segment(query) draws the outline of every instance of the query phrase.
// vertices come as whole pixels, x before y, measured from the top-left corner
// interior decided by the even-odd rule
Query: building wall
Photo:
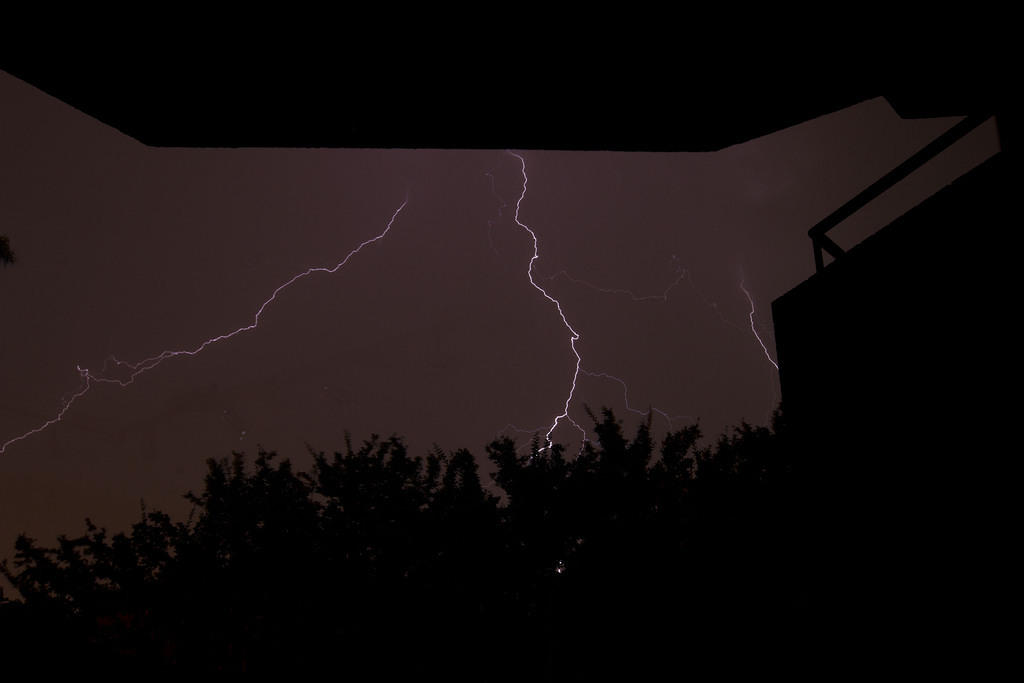
[[[1000,635],[986,626],[992,605],[1009,598],[1009,582],[997,579],[1008,567],[1005,540],[1013,534],[1010,521],[1011,481],[1015,468],[1005,446],[1014,421],[1016,290],[1010,234],[1014,228],[1009,156],[1000,153],[854,248],[773,303],[783,405],[801,440],[807,476],[810,556],[820,618],[833,627],[835,647],[866,652],[962,652],[965,642],[984,649]]]

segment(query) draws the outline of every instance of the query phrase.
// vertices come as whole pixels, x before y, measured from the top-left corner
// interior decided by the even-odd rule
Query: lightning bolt
[[[660,294],[648,295],[638,295],[631,290],[622,288],[607,288],[596,285],[588,281],[572,277],[565,269],[545,278],[552,281],[560,276],[574,284],[586,287],[603,294],[622,295],[629,296],[633,302],[659,301],[664,303],[668,301],[668,295],[679,283],[688,278],[688,274],[685,268],[678,264],[678,259],[673,255],[672,259],[676,264],[676,277]],[[580,372],[587,376],[606,379],[618,383],[622,388],[625,407],[629,412],[644,416],[649,413],[631,406],[629,400],[629,391],[627,383],[621,378],[606,372],[595,372],[586,370],[581,367]],[[692,416],[684,415],[672,417],[661,409],[651,406],[650,410],[657,413],[666,419],[670,430],[674,428],[673,419],[692,418]]]
[[[677,266],[677,276],[661,294],[639,296],[631,290],[622,288],[605,288],[585,280],[572,277],[565,269],[545,278],[552,281],[560,276],[574,284],[586,287],[603,294],[628,295],[633,302],[655,301],[667,302],[669,292],[684,279],[688,281],[694,291],[704,304],[713,310],[722,322],[742,332],[742,328],[723,316],[716,302],[710,301],[696,288],[688,271],[683,266]],[[750,328],[769,362],[778,370],[778,365],[772,358],[756,327],[754,320],[755,306],[751,295],[745,287],[745,282],[741,273],[739,286],[744,293],[750,306],[749,316]],[[582,371],[586,375],[610,379],[622,384],[624,391],[628,391],[625,382],[621,379],[605,373],[598,373]],[[627,399],[627,409],[634,413],[646,414],[629,407]],[[665,415],[662,411],[655,409],[660,414]],[[678,260],[673,256],[673,261]]]
[[[669,292],[683,280],[687,278],[687,272],[681,267],[677,267],[677,276],[661,294],[639,296],[632,291],[627,289],[611,288],[604,288],[584,280],[571,277],[565,269],[545,278],[551,281],[560,276],[574,284],[581,285],[602,293],[611,294],[620,294],[629,296],[634,302],[653,301],[667,301]]]
[[[628,385],[623,379],[605,372],[592,372],[581,368],[581,373],[591,377],[608,379],[617,383],[622,387],[625,406],[627,410],[639,415],[645,416],[649,413],[633,407],[629,404]],[[674,421],[683,418],[693,419],[692,415],[683,415],[671,416],[664,411],[652,406],[650,410],[665,418],[669,426],[670,430],[674,428]]]
[[[531,429],[526,429],[519,427],[513,423],[507,423],[502,429],[497,432],[498,436],[504,434],[510,431],[525,434],[538,434],[543,428],[543,426]]]
[[[332,267],[312,267],[296,275],[276,288],[273,292],[259,307],[251,324],[240,327],[230,332],[207,339],[193,349],[167,351],[131,364],[113,357],[109,358],[118,369],[128,371],[127,378],[106,376],[107,362],[99,373],[93,373],[88,369],[76,365],[76,369],[82,381],[81,389],[62,400],[60,409],[54,417],[35,428],[11,439],[0,445],[0,456],[12,445],[41,432],[61,421],[66,413],[77,400],[87,394],[94,384],[108,383],[126,387],[134,382],[137,377],[158,366],[166,360],[180,356],[195,356],[211,345],[224,341],[257,328],[264,310],[277,298],[278,294],[296,282],[315,273],[333,274],[346,265],[352,257],[368,246],[383,239],[387,235],[398,216],[408,203],[408,194],[402,203],[394,212],[383,231],[377,235],[362,242]]]
[[[528,179],[525,160],[522,156],[510,150],[508,153],[520,161],[523,181],[522,186],[522,191],[515,205],[514,218],[515,223],[529,234],[533,243],[533,255],[528,263],[527,276],[532,286],[554,305],[565,327],[570,333],[569,343],[576,360],[574,371],[570,388],[564,404],[562,413],[555,417],[545,436],[546,448],[550,448],[552,444],[551,435],[562,420],[566,420],[580,431],[585,443],[587,439],[587,432],[568,415],[569,407],[575,393],[577,380],[580,373],[582,360],[575,343],[581,339],[580,335],[569,323],[559,301],[553,297],[535,281],[533,274],[534,265],[539,257],[539,245],[536,233],[528,226],[521,221],[519,216],[521,205],[527,191]]]
[[[754,302],[749,292],[745,287],[743,279],[740,279],[740,288],[744,293],[750,305],[749,319],[752,332],[763,350],[765,356],[772,365],[779,371],[779,366],[771,357],[765,344],[758,333],[754,320],[755,312]]]
[[[527,429],[521,428],[512,423],[507,423],[502,429],[497,432],[497,436],[502,436],[511,431],[528,436],[533,436],[539,434],[544,428],[543,426],[532,429]],[[526,441],[516,448],[517,453],[522,452],[531,447],[532,445],[530,441]]]
[[[686,280],[697,297],[708,307],[713,310],[721,322],[742,333],[743,329],[735,323],[725,318],[715,302],[709,300],[696,286],[688,269],[680,263],[677,255],[672,255],[672,262],[676,264],[675,271],[676,276],[660,294],[640,295],[629,289],[602,287],[591,282],[573,277],[565,269],[545,278],[551,281],[561,277],[573,284],[585,287],[603,294],[628,296],[633,302],[656,302],[667,303],[670,292],[682,282]],[[641,416],[648,416],[648,412],[631,406],[629,399],[629,387],[624,379],[606,372],[589,371],[581,367],[580,371],[582,375],[610,380],[620,385],[623,391],[623,398],[626,410]],[[672,416],[657,407],[651,406],[649,410],[662,416],[668,424],[670,430],[674,429],[675,421],[681,419],[694,419],[693,415],[680,415]]]
[[[533,279],[534,264],[539,257],[538,239],[536,233],[519,219],[520,208],[527,191],[528,180],[525,159],[512,151],[508,152],[519,160],[523,179],[522,191],[515,205],[514,219],[516,224],[530,234],[535,249],[529,262],[527,273],[530,284],[555,306],[564,326],[570,333],[570,345],[576,358],[576,364],[570,389],[561,414],[556,416],[545,436],[546,448],[551,446],[551,435],[563,419],[572,424],[583,436],[583,444],[587,441],[586,431],[568,415],[568,409],[577,388],[577,382],[580,374],[613,381],[622,386],[626,410],[641,415],[649,414],[633,407],[629,404],[628,386],[623,379],[605,372],[595,372],[582,369],[582,359],[576,346],[581,337],[568,321],[559,301],[553,297]],[[629,295],[634,302],[657,301],[667,302],[669,293],[674,288],[688,276],[686,269],[677,265],[675,278],[660,294],[654,295],[638,296],[630,290],[603,288],[586,281],[573,278],[564,269],[546,278],[549,282],[560,276],[577,285],[582,285],[602,293]],[[672,417],[663,410],[652,407],[651,410],[664,417],[672,430],[674,419],[692,418],[688,415]],[[487,173],[492,182],[492,194],[503,203],[498,215],[507,205],[495,191],[493,174]],[[512,425],[506,425],[503,432],[511,426],[516,432],[527,432]],[[492,223],[488,221],[489,231]],[[673,255],[673,262],[678,260]]]
[[[568,323],[559,302],[533,280],[533,265],[538,256],[536,234],[518,219],[520,204],[526,192],[527,178],[524,159],[520,155],[512,153],[520,160],[523,177],[523,192],[516,204],[516,223],[529,232],[534,242],[534,253],[528,272],[531,284],[556,305],[566,327],[572,333],[571,344],[577,359],[577,363],[572,385],[563,413],[555,421],[545,437],[550,447],[550,436],[561,418],[567,419],[579,429],[579,425],[568,418],[568,407],[576,388],[576,381],[579,374],[614,381],[622,387],[625,406],[628,411],[641,415],[648,414],[629,404],[628,386],[625,380],[609,373],[584,370],[575,344],[579,336]],[[676,277],[660,294],[640,295],[629,289],[602,287],[591,282],[573,277],[564,269],[544,278],[550,282],[560,277],[573,284],[586,287],[602,294],[625,295],[635,302],[658,301],[665,303],[671,291],[685,279],[703,303],[713,310],[722,322],[742,332],[740,327],[723,316],[716,303],[708,300],[696,287],[687,269],[678,264],[678,258],[673,254],[672,259],[676,264]],[[755,307],[752,297],[746,287],[741,272],[739,285],[750,305],[749,317],[750,328],[768,360],[778,372],[779,366],[771,356],[757,329],[754,319]],[[693,417],[687,415],[672,417],[662,410],[652,407],[652,411],[664,417],[672,430],[674,419]],[[492,194],[500,199],[493,188],[493,175],[492,180]]]
[[[676,265],[676,277],[660,294],[640,295],[629,289],[621,288],[608,288],[600,286],[588,281],[576,278],[570,275],[567,270],[562,270],[547,277],[548,281],[553,281],[557,278],[561,277],[573,284],[586,287],[600,293],[629,296],[632,301],[637,302],[656,301],[667,302],[669,293],[685,280],[698,298],[709,308],[714,311],[721,322],[743,333],[743,329],[738,325],[724,316],[719,308],[717,303],[708,299],[697,287],[689,270],[684,265],[678,265],[678,259],[674,254],[671,259]]]

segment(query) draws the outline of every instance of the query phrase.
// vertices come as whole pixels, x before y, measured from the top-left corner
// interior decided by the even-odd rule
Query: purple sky
[[[0,557],[9,555],[20,530],[51,543],[57,533],[79,533],[84,516],[115,530],[137,519],[139,498],[180,517],[188,512],[180,493],[201,486],[205,459],[264,446],[306,465],[306,443],[328,452],[343,448],[346,429],[357,442],[374,433],[404,435],[416,455],[434,444],[477,452],[508,425],[546,431],[565,403],[576,362],[558,311],[526,278],[533,240],[513,217],[524,184],[519,159],[503,151],[182,149],[148,148],[0,71],[0,233],[8,235],[20,262],[0,273],[0,444],[36,428],[58,414],[62,400],[82,388],[76,364],[98,371],[110,355],[132,363],[167,350],[193,349],[205,340],[250,324],[259,306],[283,283],[312,266],[333,267],[361,242],[380,234],[407,195],[408,203],[385,238],[367,246],[334,274],[315,273],[290,285],[265,309],[257,329],[210,346],[198,356],[169,358],[128,386],[95,385],[72,405],[58,425],[7,446],[0,456]],[[881,98],[764,137],[714,153],[579,153],[520,150],[529,180],[518,217],[540,240],[533,278],[554,297],[577,332],[583,369],[624,379],[633,408],[664,410],[680,426],[697,418],[709,437],[742,420],[764,424],[779,399],[778,375],[751,329],[742,278],[756,305],[755,323],[771,357],[775,358],[769,303],[813,273],[808,228],[956,121],[952,119],[901,120]],[[997,150],[995,128],[990,122],[831,234],[849,247]],[[608,378],[580,375],[569,415],[587,427],[584,405],[612,407],[631,429],[639,418],[625,410],[622,386]],[[576,449],[579,433],[563,422],[552,436]],[[657,416],[658,437],[669,424]]]

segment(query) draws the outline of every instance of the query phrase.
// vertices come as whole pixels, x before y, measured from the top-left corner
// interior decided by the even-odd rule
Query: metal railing
[[[990,118],[991,114],[967,116],[906,160],[819,222],[808,231],[813,246],[816,272],[820,272],[824,267],[823,251],[828,253],[836,260],[846,252],[825,234],[877,197],[958,141]]]

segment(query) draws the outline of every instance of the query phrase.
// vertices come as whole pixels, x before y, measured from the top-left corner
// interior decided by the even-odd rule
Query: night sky
[[[559,311],[527,279],[534,240],[514,218],[524,181],[521,159],[505,151],[149,148],[0,71],[0,233],[8,236],[19,262],[0,271],[0,504],[0,557],[13,556],[13,540],[22,530],[50,544],[58,533],[79,534],[84,517],[116,530],[137,519],[140,499],[181,519],[188,509],[180,494],[201,487],[206,459],[264,447],[307,465],[307,446],[330,453],[376,433],[404,435],[414,454],[467,447],[482,457],[484,445],[503,432],[527,443],[532,432],[546,433],[568,397],[576,362]],[[771,301],[813,274],[808,228],[955,122],[951,119],[901,120],[884,99],[878,99],[712,154],[520,151],[528,179],[518,218],[537,235],[540,256],[533,265],[533,279],[561,304],[583,363],[568,416],[588,427],[585,407],[611,406],[631,431],[642,417],[629,412],[619,378],[628,384],[629,407],[654,413],[656,436],[697,419],[709,438],[742,420],[765,425],[780,397],[770,314]],[[998,145],[991,121],[831,234],[847,248],[995,152]],[[168,350],[193,350],[204,341],[248,325],[276,288],[311,267],[333,268],[360,244],[381,234],[406,199],[387,236],[365,246],[334,274],[312,273],[279,292],[254,329],[209,346],[198,355],[169,358],[127,387],[96,383],[70,406],[60,423],[19,441],[10,441],[52,419],[83,384],[76,366],[124,379],[109,358],[133,363]],[[580,433],[563,420],[552,438],[577,450]]]

